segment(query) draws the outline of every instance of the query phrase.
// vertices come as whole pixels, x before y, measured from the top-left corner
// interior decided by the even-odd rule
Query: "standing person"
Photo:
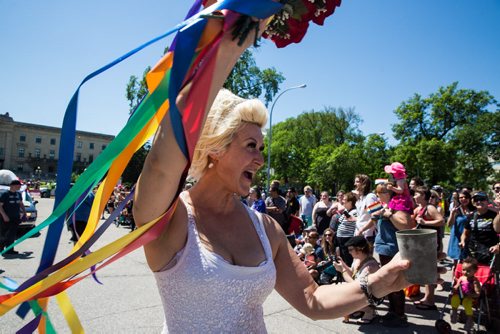
[[[455,268],[458,262],[467,257],[466,249],[460,247],[460,242],[462,234],[464,230],[465,223],[471,218],[475,209],[471,202],[472,198],[471,194],[465,190],[459,191],[458,197],[459,205],[454,206],[450,211],[450,215],[447,221],[447,225],[450,229],[450,236],[448,246],[447,254],[454,262],[453,268]]]
[[[265,201],[267,213],[278,222],[278,223],[282,228],[286,235],[287,234],[289,223],[288,225],[288,220],[285,215],[286,205],[286,201],[283,197],[279,195],[279,188],[271,187],[269,190],[270,196],[266,198],[266,201]]]
[[[416,187],[414,198],[417,204],[417,208],[415,208],[415,221],[417,225],[417,228],[424,229],[431,229],[436,231],[436,250],[439,251],[439,229],[444,223],[444,218],[433,205],[429,204],[429,201],[431,196],[431,192],[426,186]],[[419,301],[415,302],[416,307],[421,310],[437,310],[434,299],[436,284],[425,285],[425,290],[424,297]]]
[[[337,241],[336,244],[339,248],[340,255],[346,264],[350,266],[352,263],[353,259],[348,250],[346,244],[354,235],[356,229],[357,213],[356,207],[355,207],[357,199],[356,195],[351,192],[347,192],[344,197],[342,204],[344,208],[338,219],[338,225],[336,233],[336,237]]]
[[[500,182],[495,182],[492,188],[492,189],[494,193],[495,198],[493,200],[494,205],[498,208],[500,209]]]
[[[265,202],[262,198],[260,190],[258,187],[252,187],[251,189],[250,187],[249,197],[251,198],[252,204],[248,205],[254,210],[258,212],[265,213],[267,213]]]
[[[83,201],[78,207],[74,213],[74,215],[68,220],[69,229],[72,235],[70,239],[74,244],[78,241],[85,230],[91,210],[95,196],[93,192],[90,193]]]
[[[267,124],[267,111],[260,101],[242,99],[225,90],[219,91],[242,52],[253,42],[254,36],[245,39],[239,47],[228,29],[221,36],[208,93],[207,109],[198,111],[208,113],[203,121],[201,133],[196,145],[189,173],[198,182],[188,191],[181,194],[172,209],[172,216],[159,236],[144,246],[147,262],[155,276],[163,304],[165,319],[164,332],[266,332],[262,304],[273,288],[300,312],[314,319],[334,318],[377,302],[377,298],[409,285],[402,273],[411,263],[397,258],[387,266],[357,282],[347,284],[318,286],[292,249],[281,227],[273,218],[250,210],[238,198],[247,194],[253,178],[264,163],[262,152],[264,145],[262,129]],[[165,117],[160,123],[137,184],[134,205],[134,215],[137,225],[141,226],[163,214],[176,199],[177,187],[189,162],[176,143],[170,117]],[[182,115],[192,85],[188,82],[178,96],[177,105]],[[221,24],[219,20],[209,20],[209,24]],[[260,32],[264,29],[265,19],[260,24]]]
[[[0,222],[0,251],[15,242],[17,235],[18,226],[19,226],[23,218],[26,219],[26,210],[22,200],[22,196],[20,192],[21,184],[20,180],[12,180],[9,185],[9,190],[3,193],[0,197],[0,217],[2,218]],[[12,248],[3,255],[16,255],[20,253]]]
[[[488,207],[488,196],[484,191],[478,191],[472,197],[472,202],[476,209],[470,220],[466,221],[464,227],[464,231],[461,236],[460,247],[464,248],[466,247],[471,257],[475,258],[479,263],[489,265],[493,258],[493,254],[498,254],[500,247],[498,233],[500,233],[500,215]]]
[[[356,223],[356,228],[355,235],[362,235],[373,245],[374,240],[375,236],[375,222],[371,218],[368,207],[377,201],[377,197],[371,191],[371,182],[368,176],[364,174],[359,174],[355,176],[354,186],[358,194],[358,199],[356,203],[357,218]]]
[[[327,210],[331,207],[332,203],[329,198],[329,195],[327,191],[323,191],[321,194],[320,200],[316,203],[313,209],[312,216],[314,227],[315,225],[320,236],[323,235],[324,230],[329,227],[331,218],[332,217],[327,215]]]
[[[301,197],[299,201],[300,207],[300,216],[307,226],[311,226],[313,222],[312,217],[312,213],[314,206],[316,202],[316,198],[314,197],[312,188],[309,186],[305,186],[303,192],[304,190],[304,196]]]
[[[387,187],[387,183],[381,183],[376,186],[375,192],[380,202],[382,203],[383,209],[373,214],[377,221],[377,228],[378,232],[375,238],[374,248],[379,257],[381,266],[389,263],[399,251],[397,243],[396,234],[397,230],[413,229],[414,225],[412,221],[407,219],[397,220],[398,216],[392,215],[392,210],[387,207],[390,200],[392,193]],[[381,317],[381,321],[382,325],[393,328],[402,327],[408,327],[407,317],[405,313],[405,296],[404,289],[388,294],[387,298],[389,302],[388,313]]]
[[[295,188],[294,187],[290,187],[287,191],[286,206],[286,216],[290,218],[291,215],[298,216],[300,208],[300,205],[298,200],[296,196],[297,193]]]

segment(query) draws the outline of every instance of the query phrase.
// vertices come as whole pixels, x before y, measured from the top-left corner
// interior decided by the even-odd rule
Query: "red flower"
[[[341,2],[341,0],[324,0],[325,2],[325,7],[321,9],[318,9],[319,13],[318,17],[315,14],[312,20],[313,22],[319,25],[323,25],[326,18],[334,13],[336,7],[340,6]]]

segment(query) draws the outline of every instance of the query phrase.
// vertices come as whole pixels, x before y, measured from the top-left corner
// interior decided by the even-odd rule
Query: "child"
[[[451,323],[454,324],[457,322],[457,310],[460,304],[464,307],[466,316],[465,331],[469,333],[473,326],[473,312],[472,307],[473,301],[480,295],[480,281],[474,276],[478,268],[478,263],[476,259],[468,257],[462,262],[462,276],[458,278],[453,288],[454,293],[451,299],[452,312],[451,315]]]
[[[398,213],[396,212],[401,211],[409,215],[411,215],[413,211],[413,201],[411,197],[408,185],[406,181],[406,173],[405,168],[400,162],[395,162],[390,165],[384,167],[385,172],[391,174],[394,179],[395,185],[388,183],[387,185],[387,189],[395,193],[388,204],[388,206],[392,211],[393,214]]]
[[[317,279],[319,275],[318,271],[316,269],[317,262],[314,247],[311,243],[307,242],[302,246],[298,254],[299,257],[303,262],[309,272],[313,278],[313,279]]]

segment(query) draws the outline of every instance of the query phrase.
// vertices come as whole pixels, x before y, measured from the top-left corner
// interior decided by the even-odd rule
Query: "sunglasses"
[[[493,189],[496,191],[500,191],[500,187],[494,187]]]
[[[480,197],[473,198],[473,201],[476,202],[480,202],[487,201],[487,198],[481,197]]]
[[[331,234],[327,233],[329,234],[324,234],[325,237],[329,237],[333,235]]]

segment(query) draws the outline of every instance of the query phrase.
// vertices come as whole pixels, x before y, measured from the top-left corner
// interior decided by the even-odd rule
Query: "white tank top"
[[[188,215],[188,235],[185,247],[180,251],[176,255],[163,271],[154,273],[162,300],[165,317],[163,333],[266,333],[262,304],[275,287],[276,271],[272,257],[271,246],[263,225],[261,214],[252,210],[245,206],[256,230],[265,252],[266,260],[257,267],[245,267],[231,264],[219,255],[206,249],[201,243],[190,206],[186,204]]]

